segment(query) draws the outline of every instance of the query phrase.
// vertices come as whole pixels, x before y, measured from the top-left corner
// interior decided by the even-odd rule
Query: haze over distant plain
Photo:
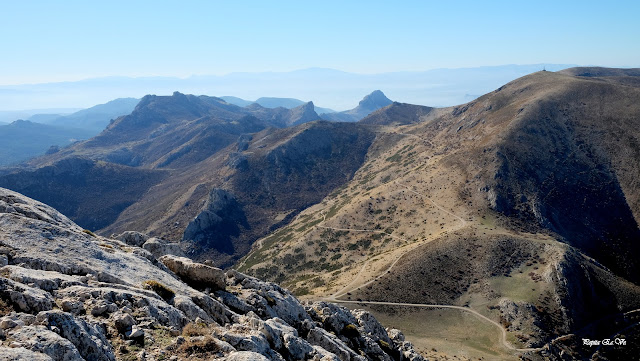
[[[510,64],[536,64],[536,70],[545,64],[571,64],[634,67],[640,65],[640,48],[632,46],[640,36],[635,17],[640,7],[637,2],[620,2],[606,6],[594,1],[582,1],[517,3],[504,1],[478,2],[469,1],[445,2],[406,1],[392,4],[383,1],[351,2],[326,1],[319,5],[295,1],[263,2],[253,1],[240,3],[197,1],[187,2],[115,1],[99,3],[30,1],[3,4],[3,20],[0,24],[4,57],[0,61],[0,92],[4,98],[0,110],[28,109],[49,107],[86,107],[118,97],[143,96],[141,92],[162,94],[177,90],[196,94],[240,96],[251,100],[261,96],[293,97],[317,102],[319,106],[341,109],[351,108],[358,99],[379,87],[393,100],[438,106],[451,105],[455,97],[447,97],[447,89],[440,89],[441,99],[425,97],[425,90],[443,86],[441,79],[416,78],[414,74],[436,69],[472,68]],[[297,70],[311,68],[335,69],[354,74],[354,92],[334,95],[335,89],[348,86],[350,82],[338,82],[332,87],[311,83],[303,89],[267,79],[283,73],[295,76]],[[115,78],[87,81],[97,87],[79,89],[73,81],[106,77],[134,77],[145,87],[134,86],[120,78],[120,94],[103,91],[118,83]],[[477,95],[470,86],[470,94],[462,94],[456,89],[456,99]],[[169,84],[166,78],[181,78],[182,83]],[[325,83],[331,80],[325,73],[316,77]],[[26,86],[26,84],[59,83],[54,86]],[[257,84],[236,87],[244,79]]]

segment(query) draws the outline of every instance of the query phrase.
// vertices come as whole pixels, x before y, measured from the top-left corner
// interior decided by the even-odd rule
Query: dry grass
[[[518,355],[506,349],[499,343],[499,332],[497,328],[463,311],[442,309],[418,309],[406,307],[373,307],[354,305],[354,307],[363,308],[370,312],[386,327],[398,328],[403,331],[407,339],[412,342],[418,351],[432,359],[445,359],[445,355],[450,360],[462,359],[477,360],[483,358],[487,360],[505,361],[518,360]]]
[[[147,280],[143,282],[143,287],[153,291],[166,301],[171,300],[175,296],[175,292],[170,288],[159,282],[155,280]]]

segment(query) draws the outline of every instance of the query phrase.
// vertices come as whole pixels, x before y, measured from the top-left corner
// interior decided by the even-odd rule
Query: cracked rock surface
[[[232,270],[226,272],[179,257],[154,255],[141,248],[150,237],[136,233],[130,233],[117,239],[104,238],[82,229],[52,208],[14,192],[0,188],[0,312],[0,360],[184,360],[188,359],[209,360],[424,360],[398,330],[387,330],[368,312],[348,309],[325,302],[302,303],[288,291],[275,284],[262,281]]]

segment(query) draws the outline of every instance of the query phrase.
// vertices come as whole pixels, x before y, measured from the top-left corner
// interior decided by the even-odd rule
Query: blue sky
[[[611,66],[640,66],[640,27],[637,17],[640,12],[640,2],[564,1],[350,1],[248,1],[1,1],[0,26],[0,84],[37,83],[116,75],[131,76],[188,76],[194,74],[223,74],[234,72],[287,71],[312,67],[323,67],[361,73],[372,73],[510,64],[562,63]]]

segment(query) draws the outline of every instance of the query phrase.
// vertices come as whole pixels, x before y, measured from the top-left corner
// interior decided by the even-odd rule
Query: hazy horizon
[[[467,0],[452,2],[404,1],[391,5],[387,2],[374,0],[366,3],[327,1],[319,5],[291,1],[267,2],[250,1],[241,3],[200,1],[180,2],[123,1],[97,2],[66,1],[58,2],[36,0],[28,2],[10,2],[3,4],[3,21],[0,25],[4,56],[0,61],[0,85],[45,83],[111,76],[146,77],[151,76],[187,77],[193,75],[222,75],[241,72],[285,72],[310,68],[330,68],[352,73],[369,74],[449,68],[462,68],[508,64],[590,64],[615,67],[640,66],[640,48],[632,46],[640,36],[640,29],[636,24],[640,3],[627,1],[606,6],[594,1],[562,2],[546,0],[525,3],[504,1],[478,2]]]
[[[513,65],[451,69],[438,69],[416,72],[405,71],[374,74],[359,74],[324,68],[312,68],[286,72],[233,73],[221,76],[211,75],[201,75],[184,78],[170,77],[136,77],[116,76],[86,79],[78,81],[0,86],[0,111],[7,112],[37,109],[74,108],[86,108],[118,98],[131,97],[140,98],[148,94],[169,95],[176,91],[188,94],[215,96],[233,96],[252,101],[262,97],[294,98],[305,101],[312,101],[317,106],[339,111],[354,108],[362,98],[374,90],[381,90],[394,101],[430,106],[449,106],[465,103],[510,81],[530,73],[544,69],[555,71],[576,65],[570,64],[541,64]]]
[[[453,2],[404,1],[392,4],[382,1],[344,3],[332,0],[315,5],[293,1],[266,2],[250,1],[241,3],[204,1],[178,2],[124,1],[96,2],[35,0],[28,2],[9,2],[3,5],[3,21],[0,25],[4,55],[0,60],[0,111],[48,108],[84,108],[122,97],[141,97],[147,94],[170,94],[174,91],[215,96],[234,96],[250,100],[262,97],[285,97],[315,102],[318,106],[340,110],[351,109],[366,94],[379,88],[392,100],[431,106],[446,106],[462,103],[548,64],[574,64],[619,67],[640,67],[640,48],[632,46],[640,36],[635,16],[640,10],[640,2],[605,6],[598,2],[554,2],[547,0],[531,3],[498,1],[481,3],[468,0]],[[322,74],[296,82],[295,76],[305,77],[311,71]],[[501,73],[490,73],[495,68],[502,68]],[[456,74],[451,79],[441,74]],[[464,80],[465,72],[473,75]],[[508,70],[508,65],[521,70]]]

